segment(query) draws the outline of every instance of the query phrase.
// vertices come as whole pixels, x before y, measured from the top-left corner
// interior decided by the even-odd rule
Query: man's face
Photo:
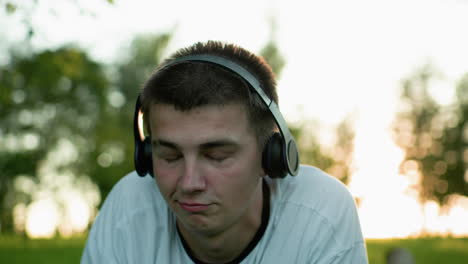
[[[188,231],[206,235],[215,235],[227,230],[231,227],[248,225],[251,220],[260,216],[261,211],[256,208],[261,200],[261,177],[264,173],[261,167],[261,152],[252,129],[250,129],[245,108],[240,104],[231,104],[223,106],[207,106],[199,107],[184,112],[176,110],[172,105],[162,104],[154,104],[150,110],[150,122],[153,151],[153,164],[156,181],[168,205],[176,215],[179,227]]]

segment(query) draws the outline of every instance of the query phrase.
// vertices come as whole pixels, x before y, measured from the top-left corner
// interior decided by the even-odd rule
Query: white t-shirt
[[[344,185],[339,181],[316,168],[302,165],[297,176],[293,177],[289,176],[283,179],[274,179],[266,178],[270,191],[270,218],[265,232],[252,251],[242,260],[242,264],[267,263],[307,263],[326,264],[337,263],[356,264],[367,263],[367,255],[354,200]],[[133,171],[117,183],[106,199],[91,229],[82,258],[80,263],[193,263],[183,246],[177,231],[175,217],[166,204],[153,178],[149,176],[141,178]]]

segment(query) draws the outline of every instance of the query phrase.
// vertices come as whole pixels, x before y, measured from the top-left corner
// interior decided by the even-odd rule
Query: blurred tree
[[[400,168],[403,174],[419,175],[420,186],[418,186],[421,201],[434,200],[443,205],[449,201],[448,197],[453,194],[468,195],[467,175],[466,171],[468,162],[468,140],[467,136],[468,102],[466,94],[468,93],[468,77],[463,78],[457,86],[457,100],[451,105],[443,107],[437,104],[429,92],[430,84],[439,75],[431,65],[425,65],[414,74],[403,81],[401,97],[403,109],[396,117],[394,124],[395,141],[406,153]]]
[[[277,45],[277,41],[276,37],[277,27],[276,17],[272,15],[269,20],[270,24],[270,34],[269,39],[264,47],[260,50],[259,54],[264,58],[271,67],[278,79],[280,75],[286,63],[286,62]]]
[[[115,66],[115,73],[113,77],[114,83],[110,88],[108,109],[106,118],[98,125],[98,142],[103,142],[100,144],[99,151],[94,152],[92,159],[105,161],[110,158],[107,162],[103,162],[100,166],[95,166],[90,174],[101,190],[101,194],[104,199],[113,186],[124,174],[133,170],[134,166],[133,154],[134,150],[133,133],[133,115],[135,108],[136,99],[144,82],[162,60],[163,53],[169,42],[171,33],[160,33],[162,34],[144,35],[136,37],[132,42],[130,49],[130,57],[122,58],[122,62]],[[113,164],[112,160],[119,161]]]
[[[298,125],[289,125],[290,130],[294,137],[297,142],[300,154],[301,163],[305,164],[309,164],[317,167],[325,171],[332,167],[334,162],[332,157],[325,152],[327,152],[322,144],[320,144],[319,137],[317,133],[311,131],[318,131],[318,129],[311,130],[309,126],[314,122],[309,121]],[[314,124],[315,127],[318,127],[318,124]]]
[[[301,163],[313,165],[325,171],[340,180],[345,184],[348,184],[353,171],[354,137],[354,130],[352,126],[353,122],[352,116],[348,116],[339,123],[333,129],[333,133],[335,136],[333,143],[329,146],[325,146],[320,140],[318,133],[320,126],[318,122],[306,121],[299,125],[294,125],[290,124],[290,129],[297,142],[300,151]]]
[[[279,49],[274,41],[275,40],[270,39],[268,43],[264,46],[260,52],[260,54],[268,63],[272,68],[272,69],[276,76],[280,75],[282,70],[285,65],[285,61],[283,57],[280,53]]]
[[[466,74],[459,82],[456,88],[456,100],[452,110],[447,117],[447,122],[442,135],[442,144],[445,151],[444,157],[437,163],[435,164],[434,171],[440,174],[440,181],[442,181],[442,190],[446,189],[445,195],[436,188],[436,196],[439,200],[445,202],[446,195],[455,194],[468,195],[468,74]],[[447,181],[446,185],[443,181]]]
[[[74,157],[58,166],[63,172],[70,172],[76,176],[89,176],[98,186],[102,197],[106,196],[116,182],[126,173],[133,170],[133,148],[132,121],[135,101],[141,85],[161,59],[162,53],[166,47],[170,38],[170,34],[164,34],[138,37],[133,42],[131,49],[131,56],[119,64],[107,69],[102,65],[91,60],[84,52],[72,47],[66,47],[53,51],[46,51],[26,57],[14,56],[10,64],[0,70],[0,136],[5,140],[0,140],[0,169],[3,174],[0,180],[0,206],[2,230],[12,230],[11,209],[20,197],[26,205],[31,202],[31,194],[15,193],[14,179],[22,175],[40,181],[37,177],[45,163],[52,162],[47,160],[51,153],[55,151],[66,142]],[[106,75],[105,72],[114,74]],[[16,197],[12,198],[12,192]]]
[[[303,124],[299,125],[289,124],[290,129],[297,142],[299,149],[302,163],[314,165],[336,177],[346,184],[348,183],[352,170],[351,165],[353,156],[354,140],[354,131],[352,127],[352,121],[350,116],[338,124],[335,130],[336,138],[335,144],[328,151],[319,141],[319,136],[315,130],[309,129],[309,124]],[[278,79],[280,75],[286,63],[286,62],[277,45],[276,34],[277,27],[275,15],[270,17],[270,36],[268,41],[265,46],[258,53],[268,62]]]
[[[105,115],[105,108],[109,84],[101,66],[87,57],[85,53],[73,47],[67,47],[52,51],[44,51],[27,58],[14,56],[9,65],[0,69],[0,118],[1,122],[0,131],[0,170],[2,174],[0,185],[0,209],[2,230],[11,229],[11,200],[5,200],[7,192],[13,190],[12,185],[15,178],[20,175],[26,175],[34,178],[38,173],[39,168],[47,161],[48,154],[55,149],[63,139],[70,142],[69,146],[78,154],[73,157],[73,162],[67,165],[66,170],[71,171],[76,175],[89,175],[92,164],[97,162],[90,163],[90,156],[96,149],[96,129],[99,122]]]
[[[130,55],[122,60],[124,61],[117,66],[117,85],[122,94],[132,102],[135,102],[138,94],[143,84],[161,61],[171,38],[172,33],[168,33],[141,35],[136,37],[132,42],[129,53]],[[134,105],[129,105],[132,111],[129,112],[131,117],[134,109]]]
[[[333,165],[326,171],[328,172],[342,181],[343,183],[348,184],[350,180],[351,175],[353,172],[354,142],[355,134],[353,126],[353,119],[351,114],[338,124],[336,128],[336,139],[332,151]]]

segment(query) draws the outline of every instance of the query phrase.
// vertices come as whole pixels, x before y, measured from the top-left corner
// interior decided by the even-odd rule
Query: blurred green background
[[[32,14],[42,8],[49,8],[51,15],[65,11],[44,2],[36,0],[27,5],[19,1],[0,1],[0,18],[11,21],[2,25],[20,24],[5,29],[9,31],[19,30],[20,37],[14,41],[5,40],[0,46],[2,53],[0,65],[0,263],[77,263],[84,245],[87,232],[101,204],[115,183],[133,168],[132,118],[135,101],[142,83],[171,49],[177,35],[177,26],[161,32],[135,34],[122,55],[109,63],[94,57],[86,48],[71,42],[52,47],[35,44],[35,39],[46,29],[32,19]],[[433,83],[441,76],[437,66],[430,63],[423,63],[402,78],[397,90],[400,106],[389,129],[394,143],[404,154],[398,172],[416,179],[410,189],[420,203],[430,202],[436,204],[439,215],[447,214],[457,201],[466,201],[459,206],[462,216],[467,215],[468,175],[468,74],[459,75],[455,84],[444,89],[453,90],[454,98],[449,104],[440,104],[433,92]],[[325,143],[319,132],[320,121],[308,119],[290,123],[290,127],[299,144],[302,162],[319,167],[349,185],[355,170],[356,118],[351,112],[328,131],[333,141]],[[435,234],[423,227],[409,239],[397,238],[387,240],[367,239],[370,263],[384,263],[385,255],[392,247],[404,247],[414,254],[417,263],[461,263],[468,258],[466,219],[457,223],[463,227],[446,227],[444,234]],[[288,60],[278,43],[277,32],[279,25],[274,15],[267,21],[269,32],[261,48],[253,51],[262,55],[271,64],[280,81]],[[79,1],[71,1],[76,8],[83,8],[81,16],[99,16],[81,5]],[[102,0],[111,8],[118,3]],[[361,205],[361,196],[356,196],[357,205]],[[450,233],[461,229],[461,233]]]

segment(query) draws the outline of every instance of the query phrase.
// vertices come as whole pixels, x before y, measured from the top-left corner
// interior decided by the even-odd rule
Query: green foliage
[[[346,184],[349,182],[352,171],[352,163],[354,147],[354,130],[352,126],[352,120],[350,116],[340,122],[335,128],[334,131],[336,138],[333,144],[328,149],[324,144],[319,141],[318,129],[315,130],[310,128],[311,125],[317,128],[319,124],[305,123],[301,125],[290,125],[290,130],[297,142],[299,148],[301,163],[315,166],[325,171],[331,175],[337,178]]]
[[[0,168],[2,175],[0,182],[0,198],[2,231],[12,230],[11,211],[15,203],[22,202],[27,205],[31,200],[32,193],[18,193],[14,186],[15,178],[21,175],[35,179],[34,182],[41,182],[40,175],[45,173],[44,168],[52,164],[57,174],[70,173],[76,177],[90,177],[98,186],[103,197],[107,195],[116,182],[125,174],[133,170],[133,148],[132,121],[135,101],[141,85],[161,59],[162,53],[169,41],[170,34],[139,37],[132,43],[132,57],[115,67],[116,76],[106,76],[104,66],[92,60],[81,50],[71,47],[66,47],[51,51],[44,51],[24,57],[13,55],[10,64],[0,70],[0,134],[5,140],[0,141]],[[64,142],[72,150],[72,155],[65,161],[60,161],[63,154],[53,156],[52,153],[59,151]]]
[[[279,76],[282,70],[286,63],[284,58],[280,53],[279,49],[276,44],[273,40],[271,40],[261,49],[260,54],[267,62],[272,68],[272,69],[276,76]]]
[[[114,153],[119,157],[120,162],[111,166],[97,166],[93,167],[94,171],[90,174],[99,187],[103,198],[105,198],[115,183],[119,179],[126,173],[132,171],[134,167],[133,154],[134,149],[133,134],[133,116],[136,99],[144,82],[149,76],[162,59],[163,53],[169,42],[171,33],[162,33],[164,34],[147,35],[136,37],[132,43],[130,50],[130,58],[126,58],[122,63],[116,66],[117,75],[113,76],[114,82],[110,89],[110,105],[108,105],[109,110],[106,117],[98,126],[98,142],[102,142],[101,146],[101,150],[94,153],[94,160],[105,157]]]
[[[309,164],[317,167],[325,171],[331,167],[333,163],[333,158],[327,154],[323,147],[318,140],[318,135],[313,132],[305,126],[305,123],[299,126],[289,125],[290,130],[297,143],[299,149],[300,155],[301,163],[305,164]]]
[[[468,77],[463,78],[457,86],[457,100],[451,105],[443,107],[437,104],[430,94],[429,89],[432,80],[437,77],[433,67],[425,66],[403,82],[401,97],[405,107],[397,116],[394,127],[396,143],[406,151],[405,159],[401,165],[401,173],[411,173],[417,171],[421,173],[420,196],[422,200],[434,200],[443,205],[449,202],[450,195],[455,194],[468,195],[468,183],[465,179],[465,174],[468,168],[468,160],[466,152],[468,148],[467,126],[468,114],[468,103],[466,98],[468,83]]]
[[[11,187],[14,179],[19,175],[26,175],[30,177],[36,177],[41,167],[47,160],[48,154],[56,148],[61,140],[65,139],[73,145],[79,153],[72,162],[66,165],[66,170],[73,171],[75,175],[89,175],[91,165],[96,162],[90,162],[90,156],[96,146],[95,132],[98,122],[105,113],[106,97],[109,84],[101,66],[87,57],[82,51],[71,47],[67,47],[52,51],[46,51],[27,57],[14,56],[10,64],[0,70],[0,106],[1,134],[3,139],[0,143],[0,168],[2,172],[2,183],[0,187],[0,206],[2,206],[2,229],[11,229],[11,221],[4,216],[13,204],[6,204],[4,199],[8,190],[7,187]]]
[[[354,169],[352,165],[353,163],[354,143],[355,133],[353,125],[353,121],[352,116],[348,116],[337,125],[336,130],[336,139],[335,144],[333,147],[332,156],[334,161],[332,167],[327,171],[332,175],[340,179],[343,183],[348,184]]]
[[[282,56],[275,37],[277,29],[276,19],[273,15],[269,20],[270,24],[270,38],[265,46],[260,50],[259,55],[263,57],[270,66],[271,66],[272,70],[277,77],[278,78],[280,76],[281,72],[285,65],[287,60]]]
[[[9,15],[10,14],[11,14],[15,12],[17,7],[15,7],[17,6],[11,3],[12,2],[9,2],[5,3],[5,9]]]
[[[139,36],[134,39],[130,48],[130,57],[124,59],[124,62],[119,65],[117,70],[118,74],[117,78],[118,80],[117,84],[118,88],[126,98],[134,102],[143,84],[163,58],[165,50],[170,41],[171,33],[161,33],[163,34],[147,35],[143,35]],[[133,108],[130,112],[133,113]]]

